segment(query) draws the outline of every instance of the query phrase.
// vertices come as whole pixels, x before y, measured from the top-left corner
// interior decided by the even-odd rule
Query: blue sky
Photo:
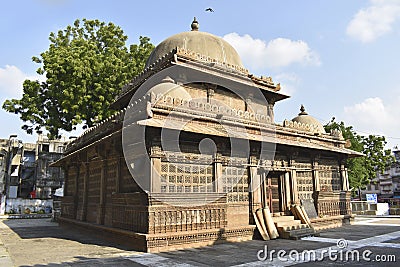
[[[226,0],[190,1],[140,1],[118,0],[111,1],[91,0],[80,1],[76,0],[15,0],[2,2],[0,6],[0,100],[3,104],[5,98],[20,98],[22,93],[22,81],[27,78],[36,79],[36,69],[40,66],[31,61],[31,57],[49,49],[48,35],[71,24],[78,18],[97,19],[119,25],[129,37],[128,44],[137,43],[139,35],[148,36],[155,45],[174,34],[190,29],[190,23],[195,15],[198,19],[201,30],[223,37],[237,49],[245,66],[253,74],[271,76],[275,82],[281,82],[283,92],[288,93],[292,97],[276,104],[275,114],[276,122],[295,117],[299,111],[300,104],[304,104],[309,114],[326,123],[334,116],[337,120],[353,126],[361,134],[378,134],[386,136],[389,148],[400,144],[400,45],[400,1],[393,0],[279,1],[230,1]],[[35,141],[37,136],[26,135],[20,128],[22,124],[17,115],[9,114],[1,110],[0,139],[15,133],[25,141]],[[215,12],[204,12],[207,7],[212,7]]]

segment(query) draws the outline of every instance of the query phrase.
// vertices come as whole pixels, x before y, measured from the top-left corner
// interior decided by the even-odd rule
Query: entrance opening
[[[275,213],[282,212],[282,202],[281,198],[282,192],[280,184],[280,180],[282,173],[272,171],[268,172],[263,182],[263,206],[265,207],[269,207],[271,213]]]

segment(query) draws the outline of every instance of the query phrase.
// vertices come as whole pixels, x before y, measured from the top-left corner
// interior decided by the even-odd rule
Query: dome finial
[[[192,31],[198,31],[199,29],[199,24],[195,16],[192,23],[191,22],[191,27]]]
[[[299,115],[309,115],[307,114],[309,113],[305,112],[305,108],[303,104],[302,104],[300,109],[301,113],[300,111]]]

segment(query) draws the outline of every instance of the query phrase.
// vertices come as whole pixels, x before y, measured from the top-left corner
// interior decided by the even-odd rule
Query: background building
[[[400,185],[399,181],[400,177],[400,150],[396,147],[393,151],[396,160],[392,165],[385,170],[382,174],[378,173],[376,178],[373,179],[366,189],[362,191],[363,196],[365,199],[365,194],[371,194],[376,193],[380,199],[385,198],[400,198]]]
[[[36,145],[35,159],[36,165],[36,198],[50,198],[57,188],[61,188],[64,180],[64,173],[60,167],[49,167],[50,164],[60,159],[64,150],[65,139],[50,140],[46,137],[42,135],[39,135]]]
[[[65,138],[57,140],[51,140],[39,133],[38,139],[36,143],[24,143],[18,139],[16,135],[12,135],[7,139],[0,139],[0,199],[1,203],[0,214],[4,214],[8,210],[5,204],[11,200],[24,199],[50,199],[55,190],[62,187],[64,179],[64,174],[60,167],[48,167],[51,163],[59,159],[62,155],[66,142]]]

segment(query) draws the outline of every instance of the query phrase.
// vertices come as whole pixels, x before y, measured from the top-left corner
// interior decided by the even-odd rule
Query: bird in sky
[[[215,11],[211,8],[207,8],[208,9],[204,9],[206,10],[204,11],[213,12]]]

